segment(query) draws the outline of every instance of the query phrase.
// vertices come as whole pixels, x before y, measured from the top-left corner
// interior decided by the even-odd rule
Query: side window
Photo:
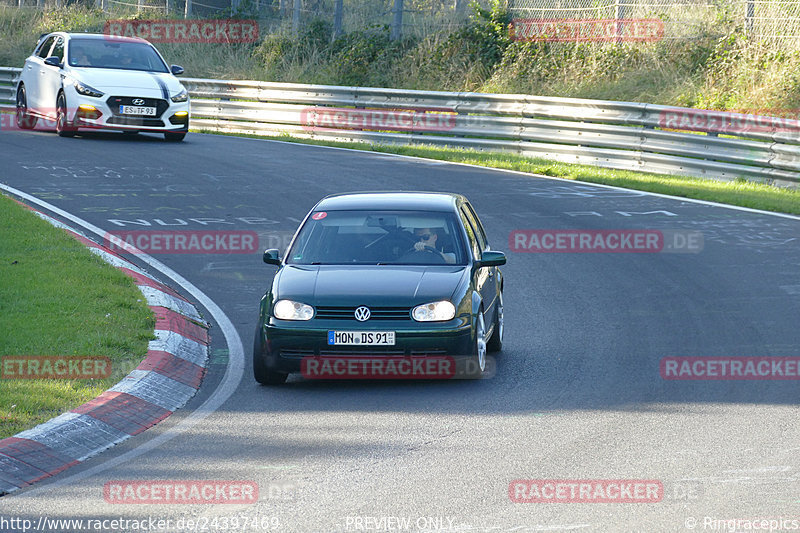
[[[57,56],[61,62],[63,61],[64,51],[64,40],[62,37],[58,37],[56,42],[50,54],[52,56]]]
[[[482,250],[489,249],[488,240],[486,236],[485,231],[473,207],[468,203],[464,203],[467,210],[467,214],[472,222],[474,222],[474,225],[478,239],[480,245]]]
[[[468,236],[469,244],[475,261],[480,260],[481,256],[481,251],[478,244],[472,224],[468,219],[463,208],[459,209],[459,214]]]
[[[469,222],[478,245],[479,253],[478,258],[480,255],[486,248],[486,244],[485,237],[481,233],[475,220],[468,210],[462,207],[462,212]]]
[[[55,40],[56,36],[52,36],[47,38],[40,48],[37,54],[39,58],[45,59],[43,58],[49,57],[49,52]]]

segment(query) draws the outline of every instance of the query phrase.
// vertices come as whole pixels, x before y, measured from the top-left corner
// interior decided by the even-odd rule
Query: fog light
[[[102,113],[96,108],[94,106],[82,104],[78,106],[77,113],[77,118],[91,120],[95,120],[101,117]]]
[[[188,124],[189,115],[188,111],[179,111],[172,115],[169,120],[171,124],[176,125]]]

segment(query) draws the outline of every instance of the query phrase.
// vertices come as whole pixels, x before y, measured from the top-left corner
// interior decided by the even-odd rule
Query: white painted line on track
[[[14,498],[27,498],[37,496],[44,492],[54,490],[68,484],[77,482],[127,462],[156,448],[187,431],[213,413],[234,393],[242,379],[244,371],[244,350],[238,333],[230,320],[217,304],[190,282],[172,269],[154,258],[144,253],[138,252],[137,257],[179,285],[209,311],[219,326],[225,338],[229,352],[229,359],[227,368],[220,384],[205,402],[173,427],[122,455],[108,460],[78,473],[70,475],[51,483],[45,484],[15,495]],[[80,218],[51,204],[0,182],[1,189],[64,218],[101,238],[105,236],[107,232]]]

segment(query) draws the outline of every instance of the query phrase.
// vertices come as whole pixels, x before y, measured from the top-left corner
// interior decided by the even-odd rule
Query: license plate
[[[395,345],[395,331],[328,331],[328,345]]]
[[[120,105],[120,113],[123,114],[128,115],[151,116],[155,116],[157,109],[154,107],[134,106]]]

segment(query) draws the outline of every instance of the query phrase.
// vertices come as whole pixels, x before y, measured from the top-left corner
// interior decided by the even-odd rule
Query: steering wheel
[[[433,247],[428,245],[424,245],[423,250],[418,250],[414,245],[403,255],[407,255],[415,253],[427,253],[434,254],[438,258],[439,258],[441,263],[445,263],[447,262],[442,252]]]

